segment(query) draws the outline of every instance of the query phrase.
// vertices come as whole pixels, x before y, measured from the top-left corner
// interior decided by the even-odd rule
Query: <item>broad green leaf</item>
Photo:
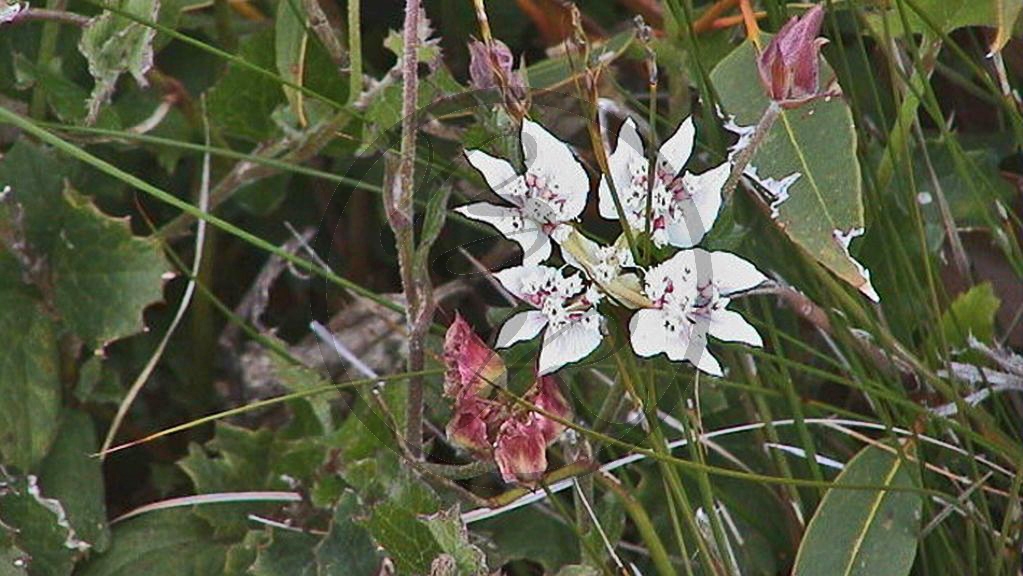
[[[793,576],[903,576],[910,573],[916,553],[922,501],[918,494],[902,491],[847,490],[835,487],[828,490],[808,525],[797,554]],[[860,485],[869,484],[905,488],[916,486],[910,463],[889,451],[869,445],[851,460],[836,480],[837,485]]]
[[[4,342],[0,347],[0,412],[0,462],[30,471],[46,454],[57,432],[61,398],[56,330],[50,315],[33,289],[25,285],[19,265],[11,255],[0,251],[0,334]],[[4,227],[4,216],[0,212],[0,235]]]
[[[749,168],[756,171],[756,179],[776,195],[772,206],[774,222],[793,242],[842,279],[873,299],[877,299],[865,269],[849,255],[848,243],[863,232],[864,224],[860,171],[856,150],[856,134],[850,109],[842,97],[821,99],[792,110],[783,110],[753,157]],[[738,47],[713,70],[711,77],[725,112],[741,127],[756,125],[769,105],[756,71],[754,46],[746,42]],[[827,63],[822,61],[821,77],[827,79],[835,76]]]
[[[110,538],[105,501],[105,494],[102,471],[102,461],[92,456],[99,446],[93,423],[89,415],[78,410],[67,410],[56,439],[50,452],[40,466],[39,481],[44,494],[61,502],[66,513],[68,522],[81,540],[90,544],[92,552],[101,552],[107,549]]]
[[[933,34],[937,27],[937,32],[946,33],[962,27],[979,26],[996,28],[996,33],[989,46],[992,52],[1000,52],[1012,35],[1013,28],[1023,9],[1023,0],[915,0],[912,4],[904,3],[902,7],[911,33],[918,34],[922,33]],[[891,3],[889,8],[880,12],[870,11],[865,13],[868,24],[880,35],[888,33],[901,36],[905,33],[904,21],[898,3]]]
[[[106,10],[89,21],[82,33],[78,49],[88,60],[90,74],[94,77],[95,84],[87,105],[89,123],[97,118],[100,107],[110,99],[118,79],[123,73],[130,73],[141,87],[148,84],[145,75],[153,65],[153,42],[157,31],[153,28]],[[148,21],[158,21],[160,0],[119,0],[115,6],[125,12]]]
[[[149,513],[127,521],[114,527],[112,543],[107,552],[93,556],[78,573],[82,576],[205,576],[224,573],[226,559],[231,543],[215,539],[212,527],[187,509],[174,509]]]
[[[35,252],[41,255],[49,254],[53,245],[59,241],[65,208],[62,198],[64,179],[67,175],[63,164],[56,155],[43,148],[36,146],[21,138],[0,161],[0,189],[10,185],[16,202],[22,207],[23,215],[24,236]]]
[[[376,572],[381,561],[373,542],[365,528],[357,523],[366,514],[355,492],[349,490],[344,492],[335,507],[333,518],[329,532],[315,548],[315,556],[320,576],[343,576],[358,574],[371,574]]]
[[[230,136],[255,141],[266,139],[277,131],[271,116],[277,106],[285,101],[278,82],[273,79],[231,62],[219,81],[210,91],[208,97],[208,108],[211,118]],[[267,29],[246,37],[240,42],[237,55],[248,62],[263,69],[274,69],[275,59],[273,49],[272,30]]]
[[[281,0],[278,4],[277,15],[275,22],[275,52],[277,69],[282,78],[302,87],[305,75],[305,62],[309,36],[304,9],[299,0]],[[282,85],[283,91],[293,112],[302,128],[308,124],[304,109],[304,94],[295,88]]]
[[[66,325],[91,346],[99,348],[114,340],[140,332],[143,328],[142,310],[162,297],[163,277],[169,268],[157,240],[133,236],[127,220],[108,217],[98,210],[88,198],[69,188],[64,193],[65,208],[63,225],[50,257],[55,303]]]
[[[971,336],[983,342],[991,342],[994,334],[994,327],[995,317],[1000,305],[1000,301],[989,282],[974,286],[966,292],[957,296],[948,309],[942,315],[940,323],[940,331],[946,343],[953,348],[966,348]]]
[[[16,549],[22,550],[29,559],[29,573],[44,576],[60,576],[70,574],[76,558],[90,548],[88,544],[80,540],[67,521],[66,513],[61,502],[43,493],[35,476],[11,477],[0,467],[0,482],[4,489],[0,494],[0,532],[9,531],[8,536]]]

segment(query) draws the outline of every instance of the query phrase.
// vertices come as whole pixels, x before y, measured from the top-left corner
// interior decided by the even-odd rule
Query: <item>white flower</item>
[[[764,282],[766,278],[754,265],[738,256],[727,252],[709,252],[698,248],[681,251],[668,260],[649,269],[644,278],[644,293],[652,301],[652,307],[639,310],[630,321],[631,342],[635,353],[647,358],[663,352],[672,361],[688,361],[700,370],[716,376],[723,374],[720,364],[707,349],[707,335],[726,342],[740,342],[753,346],[762,346],[762,340],[757,332],[740,314],[727,309],[731,296],[749,290]]]
[[[651,220],[649,228],[653,242],[659,247],[666,245],[688,248],[697,245],[714,224],[722,202],[721,192],[732,168],[727,162],[701,174],[682,172],[691,155],[694,145],[695,129],[691,116],[683,122],[675,133],[659,148],[649,203]],[[629,225],[636,231],[642,232],[647,228],[649,163],[634,121],[627,119],[620,130],[615,151],[609,156],[609,169],[614,187]],[[599,213],[604,218],[618,220],[619,216],[607,178],[603,176],[599,188]]]
[[[523,265],[496,272],[495,276],[508,291],[535,309],[515,314],[504,323],[497,338],[496,348],[504,348],[518,342],[531,339],[544,331],[537,372],[541,375],[552,373],[566,364],[583,359],[600,345],[602,338],[600,327],[602,318],[595,308],[601,297],[592,284],[587,283],[579,274],[564,276],[559,269],[547,266]]]
[[[466,151],[466,158],[481,174],[495,193],[509,204],[499,205],[482,202],[461,206],[455,210],[467,217],[491,224],[506,237],[518,243],[524,250],[524,264],[536,264],[548,258],[551,252],[550,238],[561,239],[569,232],[564,224],[579,217],[585,207],[590,185],[586,172],[565,143],[559,140],[538,123],[523,119],[520,138],[526,170],[521,176],[508,161],[494,157],[480,150]]]

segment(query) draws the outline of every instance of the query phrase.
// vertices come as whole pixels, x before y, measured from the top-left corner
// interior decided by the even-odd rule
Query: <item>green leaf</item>
[[[39,66],[21,54],[14,54],[14,66],[20,82],[34,84],[45,93],[47,102],[58,118],[67,123],[81,124],[86,121],[88,112],[85,103],[89,96],[88,91],[65,77],[60,69],[61,62],[57,60],[48,66]],[[106,108],[99,112],[95,122],[96,127],[110,129],[119,129],[122,125],[114,109]]]
[[[797,245],[838,276],[872,298],[877,299],[866,271],[848,253],[848,242],[863,232],[864,224],[860,169],[856,152],[856,134],[850,110],[844,98],[822,98],[791,110],[783,110],[754,155],[749,167],[756,170],[758,182],[771,184],[777,197],[772,207],[777,213],[774,223]],[[726,113],[733,115],[738,126],[752,126],[758,123],[769,104],[756,72],[755,49],[751,43],[746,42],[738,47],[713,70],[711,77]],[[822,61],[820,77],[830,78],[835,75],[826,62]],[[786,182],[792,183],[786,188],[772,184]]]
[[[61,385],[58,372],[59,361],[55,329],[49,313],[31,288],[24,284],[19,266],[9,254],[0,251],[0,334],[12,335],[0,349],[0,418],[0,461],[30,471],[46,454],[57,432],[61,398]],[[3,217],[0,213],[0,233],[3,229]]]
[[[901,491],[878,491],[831,488],[825,495],[807,528],[795,561],[794,576],[902,576],[910,573],[916,553],[922,501],[918,494]],[[916,483],[906,460],[881,448],[869,445],[851,460],[836,480],[837,486],[872,484],[912,489]]]
[[[285,101],[277,81],[232,62],[219,82],[209,91],[208,108],[211,118],[230,136],[256,141],[268,138],[278,130],[271,117],[277,105]],[[267,29],[246,37],[241,42],[238,49],[239,58],[263,69],[273,69],[275,64],[274,45],[272,38],[273,30]]]
[[[255,576],[316,576],[317,573],[313,549],[317,542],[316,537],[309,534],[276,529],[270,529],[270,542],[259,549],[255,563],[251,566],[249,573]]]
[[[940,331],[949,346],[955,348],[963,348],[967,346],[971,336],[983,342],[991,342],[994,335],[995,316],[1000,306],[1000,301],[989,282],[971,287],[969,291],[959,295],[942,315],[940,323]]]
[[[23,551],[29,559],[29,572],[43,576],[57,576],[70,574],[77,556],[89,548],[88,544],[79,539],[74,531],[68,524],[66,514],[61,502],[42,493],[37,476],[9,477],[0,467],[0,483],[4,488],[0,496],[0,532],[10,530],[9,537],[15,548]]]
[[[908,2],[902,6],[911,34],[933,34],[936,27],[938,32],[947,33],[959,28],[974,26],[995,27],[998,31],[989,46],[993,52],[1000,51],[1008,41],[1011,36],[1013,28],[1023,8],[1023,0],[914,0],[911,7]],[[882,38],[888,35],[903,36],[906,30],[899,5],[893,2],[887,10],[865,12],[867,22]]]
[[[59,241],[65,208],[62,197],[66,173],[65,164],[49,151],[34,145],[21,138],[0,161],[0,188],[6,185],[11,186],[15,201],[22,206],[24,214],[24,237],[38,255],[49,254],[53,245]]]
[[[433,560],[444,551],[438,543],[430,529],[420,516],[436,513],[439,507],[437,497],[430,488],[411,476],[403,469],[395,479],[389,480],[390,488],[389,494],[380,501],[371,503],[372,515],[363,523],[388,556],[393,559],[400,573],[428,574]]]
[[[486,537],[494,544],[487,547],[489,565],[499,566],[513,560],[526,559],[541,564],[547,573],[553,573],[566,564],[577,563],[579,559],[578,548],[578,538],[570,527],[558,519],[548,516],[534,508],[526,507],[486,520],[473,524],[473,533]]]
[[[305,74],[305,61],[309,38],[304,9],[298,0],[281,0],[278,4],[275,26],[275,50],[277,70],[283,79],[302,87]],[[293,87],[282,85],[282,89],[293,113],[303,128],[308,124],[304,109],[304,94]]]
[[[65,415],[52,449],[40,466],[40,486],[46,495],[61,502],[66,513],[68,522],[81,540],[90,544],[93,552],[101,552],[107,549],[110,539],[110,531],[108,525],[101,460],[92,456],[99,447],[93,423],[88,414],[77,410],[69,410]]]
[[[284,386],[293,392],[298,392],[328,385],[329,381],[316,371],[305,366],[285,362],[276,356],[271,356],[275,375]],[[330,403],[333,394],[324,393],[307,397],[304,401],[310,405],[323,431],[331,431],[335,428]]]
[[[87,198],[68,188],[63,196],[66,204],[62,229],[50,257],[56,305],[66,325],[93,347],[101,348],[111,341],[143,331],[142,310],[162,297],[163,275],[169,268],[156,239],[133,237],[127,220],[108,217],[99,211]]]
[[[315,548],[315,554],[320,576],[343,576],[358,574],[374,574],[380,563],[380,558],[367,530],[357,523],[364,518],[365,511],[355,492],[347,490],[342,495],[334,509],[334,514],[329,533]]]
[[[91,20],[83,31],[79,44],[79,51],[88,59],[89,71],[96,82],[87,105],[89,123],[96,119],[100,108],[111,97],[120,74],[130,73],[141,87],[148,84],[145,75],[153,65],[153,41],[156,35],[155,29],[106,10]],[[116,5],[120,10],[149,21],[158,20],[160,0],[120,0]]]
[[[148,513],[127,521],[115,527],[111,546],[106,553],[93,556],[80,572],[80,576],[203,576],[223,573],[230,543],[215,539],[212,527],[187,509],[176,509]]]

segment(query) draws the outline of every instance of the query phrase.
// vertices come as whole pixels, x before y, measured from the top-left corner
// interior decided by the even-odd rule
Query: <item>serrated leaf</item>
[[[102,461],[92,456],[99,447],[93,423],[88,414],[77,410],[67,410],[52,449],[40,466],[40,486],[46,495],[60,501],[66,513],[68,522],[75,531],[79,539],[90,544],[93,552],[101,552],[107,549],[110,538],[105,501],[105,494],[102,471]]]
[[[879,491],[830,488],[809,523],[798,551],[793,576],[868,576],[903,576],[910,573],[916,553],[922,501],[918,494],[904,491]],[[848,463],[836,480],[837,485],[861,485],[868,484],[907,488],[916,486],[909,462],[895,454],[875,446],[867,446]]]
[[[776,211],[775,224],[798,246],[839,277],[872,299],[877,299],[866,270],[849,254],[848,243],[863,232],[864,224],[860,169],[856,149],[856,134],[850,109],[842,97],[820,99],[791,110],[783,110],[755,153],[746,174],[755,169],[756,180],[779,195],[771,208]],[[756,72],[755,50],[751,42],[744,42],[716,66],[710,75],[724,110],[740,126],[754,126],[770,105]],[[835,74],[822,59],[820,76],[827,79]]]
[[[424,519],[425,523],[444,553],[453,558],[458,575],[474,575],[487,574],[486,557],[482,550],[469,542],[468,532],[460,514],[458,505],[447,510],[443,510]]]
[[[56,344],[56,331],[50,316],[33,290],[24,284],[19,265],[11,255],[0,252],[0,334],[5,342],[0,346],[0,413],[0,461],[23,470],[31,470],[46,454],[57,432],[61,398],[61,385],[58,372],[59,360]],[[4,225],[0,214],[0,229]]]
[[[149,513],[117,525],[113,531],[112,544],[106,553],[93,556],[79,572],[81,576],[204,576],[224,573],[225,559],[232,543],[215,539],[212,527],[186,509],[174,509]]]
[[[270,534],[270,541],[259,549],[256,560],[248,572],[254,576],[317,576],[313,547],[318,543],[316,537],[309,534],[276,529],[271,529]]]
[[[37,476],[10,477],[0,468],[0,486],[4,487],[0,495],[0,530],[11,530],[10,537],[15,547],[23,551],[29,559],[28,569],[30,573],[45,576],[60,576],[70,574],[77,556],[88,549],[88,545],[79,540],[69,525],[61,503],[42,493]]]
[[[276,66],[281,77],[294,84],[302,86],[305,74],[305,62],[309,36],[304,9],[298,0],[281,0],[278,5],[274,31]],[[304,94],[293,87],[282,85],[282,89],[292,111],[302,128],[308,124],[304,109]]]
[[[96,119],[101,106],[109,101],[119,77],[125,73],[130,73],[138,84],[143,87],[148,85],[145,75],[153,65],[153,41],[156,35],[155,29],[105,9],[100,15],[91,19],[83,31],[79,44],[79,50],[88,61],[90,74],[94,77],[95,84],[87,105],[89,123]],[[121,0],[115,5],[119,10],[148,21],[154,22],[158,20],[160,4],[159,0]]]
[[[347,490],[342,495],[335,507],[333,519],[328,534],[315,548],[315,554],[319,576],[347,576],[351,574],[370,574],[375,573],[380,563],[380,558],[369,534],[364,527],[356,523],[366,513],[354,491]]]
[[[126,219],[111,218],[99,211],[87,198],[69,188],[63,194],[66,206],[62,229],[50,257],[55,303],[66,325],[91,346],[101,348],[109,342],[143,331],[142,313],[145,308],[162,297],[163,275],[170,269],[156,240],[133,236]]]

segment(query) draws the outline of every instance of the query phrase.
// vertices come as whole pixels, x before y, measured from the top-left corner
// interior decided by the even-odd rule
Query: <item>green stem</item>
[[[60,29],[60,23],[50,20],[43,24],[37,60],[37,64],[40,68],[49,69],[53,61]],[[30,116],[37,119],[44,119],[46,112],[46,93],[38,83],[33,89],[30,107]],[[51,12],[65,12],[67,5],[67,0],[47,0],[46,9]]]
[[[595,477],[596,481],[616,495],[619,499],[647,547],[658,573],[662,576],[675,576],[676,572],[671,563],[670,558],[658,533],[644,507],[623,488],[614,477],[607,473],[597,473]]]
[[[361,0],[348,0],[347,12],[348,16],[348,45],[349,67],[349,86],[348,103],[352,104],[362,95],[363,83],[362,59],[361,44]]]

